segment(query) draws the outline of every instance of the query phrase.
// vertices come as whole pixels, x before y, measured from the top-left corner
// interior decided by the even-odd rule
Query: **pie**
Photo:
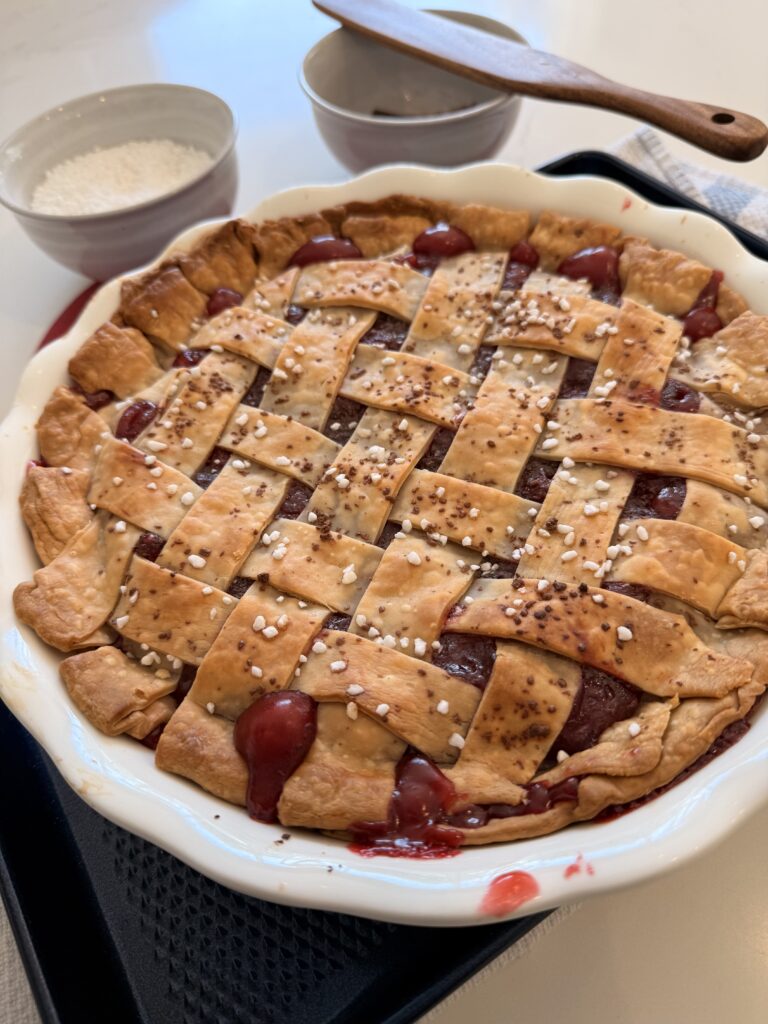
[[[768,405],[768,317],[752,313],[719,271],[606,224],[545,211],[534,222],[528,212],[391,196],[282,220],[228,223],[142,276],[124,281],[119,308],[80,348],[37,422],[40,455],[26,474],[20,505],[42,565],[15,593],[16,615],[65,656],[60,673],[74,706],[98,729],[152,747],[158,768],[184,777],[263,821],[333,832],[369,852],[431,855],[463,845],[539,836],[654,794],[739,737],[768,681],[768,449],[761,410]]]

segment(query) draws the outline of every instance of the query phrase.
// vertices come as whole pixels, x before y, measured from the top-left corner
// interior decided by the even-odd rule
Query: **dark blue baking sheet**
[[[414,1021],[542,920],[544,913],[509,923],[462,929],[418,928],[379,923],[341,915],[282,907],[236,894],[202,876],[167,853],[104,820],[67,787],[43,751],[0,704],[0,887],[44,1024],[316,1024],[404,1024]],[[618,160],[596,151],[567,156],[542,169],[552,175],[592,174],[621,182],[656,203],[695,209],[702,208]],[[768,259],[768,244],[723,221],[752,253]]]

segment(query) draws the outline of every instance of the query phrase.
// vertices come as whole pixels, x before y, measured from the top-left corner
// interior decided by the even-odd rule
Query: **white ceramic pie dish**
[[[0,551],[0,696],[47,751],[67,781],[90,805],[115,823],[163,847],[198,870],[232,888],[273,901],[420,925],[471,925],[499,920],[480,908],[491,881],[510,871],[526,871],[538,882],[539,895],[505,916],[521,916],[639,881],[680,864],[721,839],[768,799],[768,705],[758,710],[748,735],[712,763],[656,800],[607,824],[582,824],[551,835],[512,844],[468,848],[447,860],[364,859],[332,839],[295,829],[289,841],[277,843],[286,828],[253,823],[244,811],[214,798],[185,780],[157,770],[150,751],[126,738],[106,738],[76,713],[57,674],[59,656],[14,618],[11,596],[16,583],[30,577],[39,564],[18,511],[17,498],[27,460],[36,454],[34,422],[53,388],[66,380],[66,363],[82,342],[118,305],[120,278],[98,291],[68,334],[35,356],[23,376],[14,406],[0,429],[0,508],[4,533]],[[246,215],[253,220],[307,212],[353,199],[370,200],[395,192],[533,210],[549,209],[603,219],[726,270],[729,284],[744,294],[754,311],[768,313],[768,266],[748,253],[724,228],[698,213],[655,207],[622,186],[594,178],[551,179],[503,164],[482,164],[448,172],[403,165],[373,171],[343,184],[292,189],[267,198]],[[191,227],[168,249],[187,249],[216,222]]]

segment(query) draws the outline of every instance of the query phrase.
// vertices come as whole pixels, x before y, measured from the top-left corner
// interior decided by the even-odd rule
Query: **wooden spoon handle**
[[[718,156],[737,161],[748,161],[760,155],[768,144],[768,129],[762,121],[741,112],[722,107],[663,96],[619,84],[573,62],[441,17],[405,7],[393,0],[313,0],[314,5],[346,26],[389,46],[486,85],[536,97],[610,109],[649,122]]]

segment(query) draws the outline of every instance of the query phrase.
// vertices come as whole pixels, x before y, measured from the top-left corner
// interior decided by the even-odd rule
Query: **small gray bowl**
[[[342,27],[321,39],[305,57],[299,78],[302,88],[311,101],[317,126],[328,147],[349,170],[357,172],[383,163],[412,162],[440,166],[452,166],[490,158],[497,153],[510,134],[519,113],[520,97],[487,87],[394,50]],[[512,28],[496,20],[467,12],[432,10],[434,14],[523,44],[527,41]],[[394,116],[373,114],[378,109]]]
[[[236,133],[234,115],[225,102],[207,91],[181,85],[149,84],[119,88],[78,98],[49,111],[26,123],[0,145],[0,202],[12,211],[28,236],[55,261],[100,282],[149,261],[182,229],[202,219],[226,216],[232,208],[237,188],[237,167],[234,144]],[[213,160],[210,167],[184,185],[157,198],[112,212],[74,216],[37,213],[31,209],[32,193],[47,171],[61,162],[98,147],[115,146],[133,140],[167,139],[207,151]]]

